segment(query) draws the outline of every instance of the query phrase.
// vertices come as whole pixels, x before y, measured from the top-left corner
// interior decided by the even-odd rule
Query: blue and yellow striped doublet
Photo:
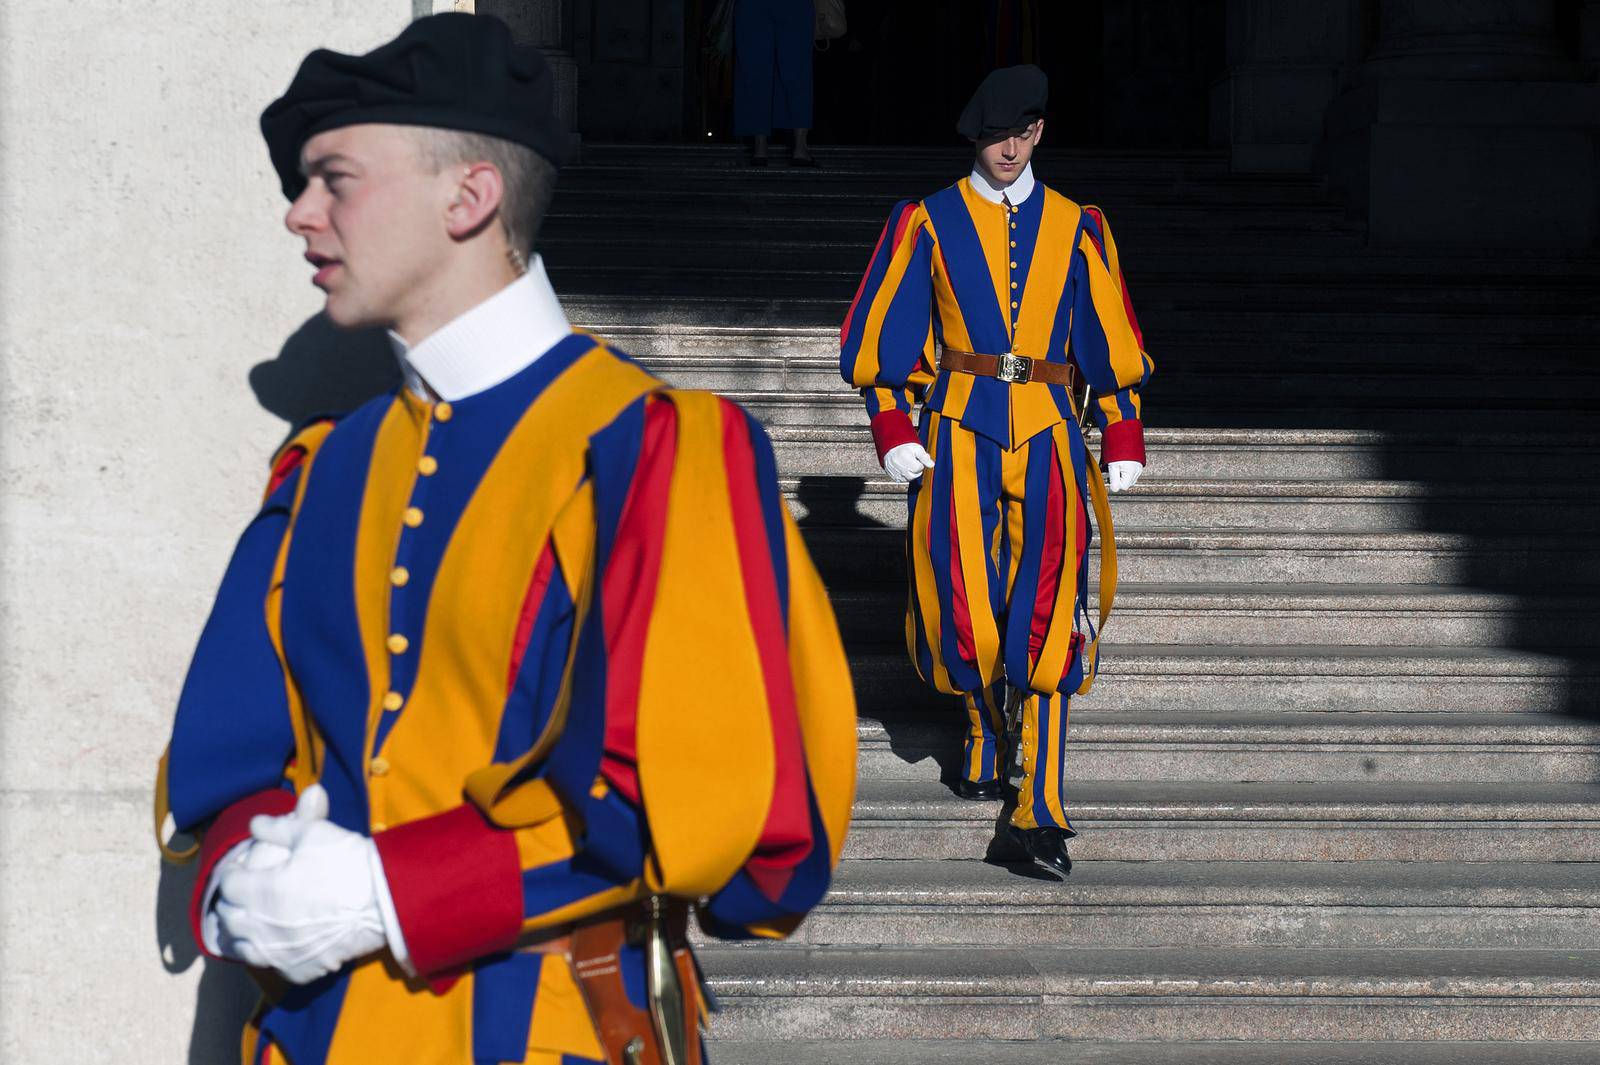
[[[939,350],[1019,355],[1076,368],[1095,393],[1089,416],[1103,430],[1103,459],[1143,459],[1140,391],[1153,369],[1133,315],[1110,227],[1099,209],[1080,206],[1040,184],[1021,204],[990,202],[964,180],[919,202],[902,202],[893,210],[841,331],[841,374],[863,394],[880,458],[896,445],[918,440],[936,463],[909,491],[907,647],[921,677],[940,691],[963,695],[970,713],[965,772],[971,780],[991,780],[1003,763],[1003,686],[1026,692],[1023,726],[1024,797],[1014,821],[1022,827],[1066,823],[1060,788],[1067,696],[1089,688],[1097,668],[1098,634],[1115,592],[1115,552],[1104,488],[1079,431],[1073,397],[1066,386],[1038,381],[1017,383],[938,368]],[[1092,507],[1102,535],[1101,614],[1098,624],[1088,616],[1087,550],[1093,538]],[[909,416],[921,405],[920,425]]]
[[[676,392],[586,335],[571,335],[505,382],[454,403],[429,403],[404,390],[302,433],[280,457],[265,505],[240,540],[190,669],[161,783],[179,829],[204,831],[202,877],[254,811],[282,811],[312,781],[327,788],[334,822],[374,837],[415,971],[411,979],[384,953],[265,1004],[245,1037],[245,1060],[317,1065],[379,1061],[572,1063],[602,1057],[566,955],[532,950],[530,939],[651,893],[703,899],[702,924],[713,936],[784,936],[823,895],[842,846],[854,785],[854,708],[844,656],[825,593],[781,499],[768,437],[740,408],[707,393]],[[626,977],[631,990],[644,987],[642,954]]]

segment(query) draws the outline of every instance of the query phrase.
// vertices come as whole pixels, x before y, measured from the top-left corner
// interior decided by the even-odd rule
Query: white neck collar
[[[541,256],[535,255],[526,274],[438,329],[413,347],[391,329],[389,335],[407,388],[420,397],[456,401],[483,391],[512,377],[573,331],[550,284]]]
[[[1036,183],[1032,173],[1030,160],[1009,186],[995,186],[980,168],[975,165],[968,179],[974,191],[985,200],[997,204],[1001,202],[1003,196],[1007,197],[1012,205],[1019,205],[1028,199],[1035,187]]]

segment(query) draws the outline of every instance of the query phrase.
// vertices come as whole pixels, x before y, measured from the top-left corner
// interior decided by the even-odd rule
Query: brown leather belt
[[[609,1065],[702,1065],[699,1026],[702,1004],[702,990],[697,967],[687,941],[688,904],[675,900],[654,897],[577,925],[570,933],[567,952]],[[646,1009],[637,1008],[629,999],[623,980],[621,954],[629,945],[640,948],[647,966]]]
[[[1075,384],[1074,368],[1070,364],[1050,362],[1016,354],[996,355],[969,352],[946,348],[940,356],[939,369],[995,378],[1010,383],[1027,383],[1033,381],[1070,386]]]

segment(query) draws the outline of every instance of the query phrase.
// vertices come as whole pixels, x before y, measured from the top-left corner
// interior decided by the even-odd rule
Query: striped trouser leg
[[[1008,754],[1006,746],[1005,689],[1003,683],[962,695],[968,720],[963,750],[962,772],[967,781],[984,782],[1003,779]]]
[[[1066,812],[1065,783],[1066,771],[1066,742],[1068,727],[1068,698],[1064,695],[1046,696],[1032,693],[1023,702],[1020,747],[1023,776],[1018,789],[1018,803],[1010,822],[1019,828],[1055,827],[1065,829],[1071,828]]]

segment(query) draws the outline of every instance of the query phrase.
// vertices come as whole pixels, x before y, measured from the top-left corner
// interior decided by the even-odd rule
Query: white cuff
[[[412,964],[377,847],[372,840],[368,839],[368,855],[376,899],[386,939],[391,953],[404,972],[413,978],[418,975]]]

